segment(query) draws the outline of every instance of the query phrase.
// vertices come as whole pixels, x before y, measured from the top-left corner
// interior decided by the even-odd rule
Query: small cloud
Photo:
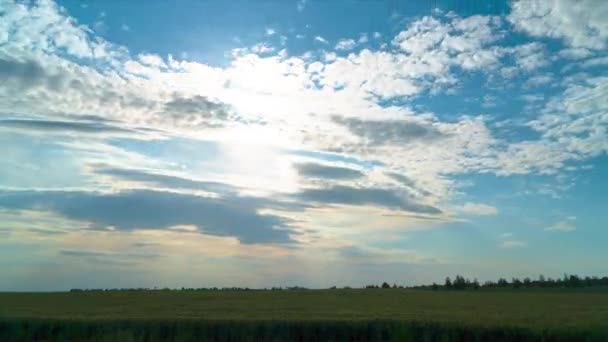
[[[103,20],[97,20],[93,25],[93,29],[98,33],[103,34],[107,32],[108,27]]]
[[[251,48],[251,52],[258,54],[262,54],[269,53],[274,51],[274,48],[270,46],[265,43],[258,43]]]
[[[503,241],[499,246],[501,248],[505,249],[522,248],[527,246],[527,243],[523,241],[515,240],[505,240],[507,241]]]
[[[358,41],[360,43],[367,43],[369,40],[368,34],[366,33],[361,33],[359,38]]]
[[[379,32],[374,32],[373,34],[373,38],[376,39],[380,39],[382,36],[383,35]]]
[[[503,233],[499,236],[502,238],[508,238],[513,236],[513,233],[507,232],[509,233]]]
[[[297,8],[298,12],[302,12],[305,8],[306,6],[307,0],[300,0],[297,4]]]
[[[484,216],[497,215],[499,211],[495,207],[488,205],[479,203],[475,203],[467,202],[459,209],[460,212],[471,215]]]
[[[325,53],[324,57],[323,55],[325,61],[328,62],[333,62],[337,57],[336,53],[332,52],[327,52],[329,53]]]
[[[521,95],[522,100],[523,100],[529,103],[544,101],[544,96],[541,94],[523,94],[525,95]]]
[[[495,96],[489,95],[487,94],[483,96],[483,101],[481,106],[484,108],[489,108],[496,107],[497,97]]]
[[[346,51],[351,50],[356,46],[356,42],[352,39],[345,39],[338,41],[338,42],[335,47],[338,50],[344,50]]]
[[[553,76],[550,74],[546,74],[548,75],[539,75],[531,77],[524,83],[524,87],[534,87],[548,84],[554,80]]]
[[[324,44],[328,44],[328,41],[324,38],[320,36],[317,36],[313,39],[316,41],[320,42]]]
[[[166,65],[164,61],[160,56],[153,54],[139,54],[138,58],[142,64],[153,67],[159,68],[163,67],[165,69]]]
[[[267,36],[271,36],[275,34],[276,32],[277,31],[271,28],[266,28],[265,33]]]
[[[569,219],[561,221],[560,221],[556,223],[549,227],[545,228],[546,231],[563,232],[572,232],[576,230],[576,226],[575,225],[572,221],[574,221],[574,219]]]
[[[132,246],[138,248],[142,248],[159,245],[159,243],[158,242],[148,241],[139,241],[141,242],[136,242],[132,244]]]
[[[585,48],[566,48],[568,49],[563,49],[559,51],[558,56],[562,58],[573,60],[586,58],[592,55],[591,51]]]
[[[122,24],[121,26],[121,30],[126,31],[130,31],[130,27],[126,24]]]

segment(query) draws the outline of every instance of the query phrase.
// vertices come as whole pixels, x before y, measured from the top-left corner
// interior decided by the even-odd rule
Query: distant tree
[[[541,274],[540,273],[538,280],[538,284],[540,287],[544,287],[548,284],[546,284],[546,280],[544,276]]]
[[[509,284],[507,280],[503,278],[500,278],[498,281],[497,285],[500,287],[507,287]]]
[[[452,287],[452,283],[450,277],[446,277],[445,281],[445,285],[444,285],[446,289],[451,289]]]
[[[458,290],[462,290],[466,288],[466,281],[463,276],[457,275],[452,285],[454,289]]]
[[[392,287],[386,282],[383,282],[382,286],[380,286],[384,289]]]
[[[522,281],[517,278],[512,278],[512,284],[513,288],[520,288],[522,285]]]
[[[431,287],[432,289],[433,290],[435,291],[438,290],[439,287],[434,281]]]
[[[531,285],[532,283],[530,278],[529,277],[525,277],[527,278],[524,278],[523,283],[524,287],[531,287]]]
[[[567,280],[567,285],[565,286],[572,287],[581,287],[583,284],[580,278],[576,275],[570,275]]]
[[[476,290],[480,288],[480,286],[479,282],[476,277],[471,284],[472,288]]]

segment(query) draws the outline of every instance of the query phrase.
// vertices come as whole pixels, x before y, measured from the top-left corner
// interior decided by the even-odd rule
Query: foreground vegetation
[[[608,340],[608,291],[602,288],[525,291],[504,290],[426,291],[393,288],[380,289],[263,291],[126,291],[51,293],[0,293],[0,341],[43,339],[87,340],[189,340],[245,340],[247,336],[257,340],[418,340],[464,339],[469,340],[519,340],[542,338],[552,340]]]

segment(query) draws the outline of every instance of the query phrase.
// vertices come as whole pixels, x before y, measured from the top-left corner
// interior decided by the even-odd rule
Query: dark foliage
[[[561,279],[546,278],[541,274],[537,280],[533,280],[527,277],[522,280],[515,277],[510,282],[503,278],[499,278],[497,282],[487,281],[481,285],[476,278],[472,281],[457,274],[453,281],[447,276],[444,285],[439,285],[435,283],[431,285],[414,286],[413,288],[440,290],[438,289],[451,290],[480,289],[481,288],[511,288],[515,289],[526,288],[571,288],[594,287],[600,286],[604,287],[608,286],[608,277],[580,277],[576,275],[566,275]]]
[[[567,330],[561,331],[535,331],[510,327],[500,328],[489,328],[419,322],[375,321],[219,321],[122,320],[83,321],[75,320],[64,321],[56,320],[0,320],[0,340],[5,341],[128,341],[329,341],[492,341],[602,341],[604,335],[591,332]]]

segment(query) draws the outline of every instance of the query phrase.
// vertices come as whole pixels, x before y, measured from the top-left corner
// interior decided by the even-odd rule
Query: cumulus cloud
[[[519,0],[513,2],[510,14],[508,18],[516,28],[536,37],[547,37],[563,39],[570,46],[578,48],[601,49],[605,48],[608,38],[608,24],[605,19],[608,14],[608,3],[602,1],[586,0],[581,1],[573,0],[553,0],[549,1],[537,0]]]

